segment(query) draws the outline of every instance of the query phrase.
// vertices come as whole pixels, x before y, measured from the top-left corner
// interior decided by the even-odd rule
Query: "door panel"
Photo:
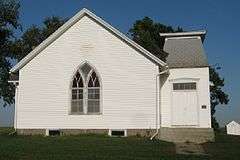
[[[196,90],[190,91],[186,91],[182,90],[184,91],[173,91],[172,98],[172,125],[183,126],[194,126],[198,125],[198,112],[197,107],[198,103],[197,94]]]

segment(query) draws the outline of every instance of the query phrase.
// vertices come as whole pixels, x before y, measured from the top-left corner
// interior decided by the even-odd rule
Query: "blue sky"
[[[239,61],[240,57],[240,40],[239,42],[240,30],[239,28],[240,24],[240,1],[228,1],[220,0],[216,1],[210,0],[193,1],[185,0],[170,0],[166,1],[156,0],[141,1],[137,0],[121,0],[117,1],[103,0],[99,1],[95,0],[43,0],[39,1],[27,0],[21,0],[21,12],[20,19],[24,30],[33,24],[39,25],[43,20],[46,17],[54,15],[64,17],[70,17],[72,16],[84,7],[86,7],[124,33],[127,33],[135,20],[143,18],[145,16],[151,17],[154,21],[169,25],[182,27],[185,30],[190,30],[207,29],[207,35],[204,44],[205,48],[210,64],[219,63],[222,68],[220,71],[221,75],[225,78],[226,83],[225,90],[230,96],[231,100],[227,107],[218,107],[217,118],[220,122],[222,124],[234,119],[240,121],[240,76],[239,71],[240,65]]]

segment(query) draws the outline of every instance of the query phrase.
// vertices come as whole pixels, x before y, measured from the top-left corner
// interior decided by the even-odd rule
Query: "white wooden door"
[[[190,126],[194,126],[198,125],[198,98],[196,89],[188,90],[181,89],[177,90],[173,90],[172,97],[172,126],[181,126],[185,127]]]

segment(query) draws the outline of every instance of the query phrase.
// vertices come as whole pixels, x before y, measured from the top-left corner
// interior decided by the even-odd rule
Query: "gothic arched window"
[[[100,89],[99,80],[95,72],[93,71],[92,71],[88,80],[88,109],[87,109],[89,113],[99,113],[100,111],[100,100],[99,102],[100,96]]]
[[[100,113],[100,82],[95,70],[87,63],[84,63],[77,71],[74,76],[72,82],[72,90],[71,109],[71,113],[74,114],[96,114]]]

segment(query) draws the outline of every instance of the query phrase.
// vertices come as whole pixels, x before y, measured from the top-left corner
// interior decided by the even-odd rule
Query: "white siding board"
[[[20,70],[19,89],[18,121],[17,128],[71,128],[94,129],[104,129],[109,128],[113,129],[126,128],[132,128],[136,129],[145,128],[147,129],[155,127],[155,76],[158,72],[158,67],[153,63],[138,52],[100,26],[89,18],[85,16],[55,41],[45,49]],[[85,60],[95,67],[101,78],[102,88],[102,99],[103,115],[69,115],[70,101],[70,85],[74,72]]]

